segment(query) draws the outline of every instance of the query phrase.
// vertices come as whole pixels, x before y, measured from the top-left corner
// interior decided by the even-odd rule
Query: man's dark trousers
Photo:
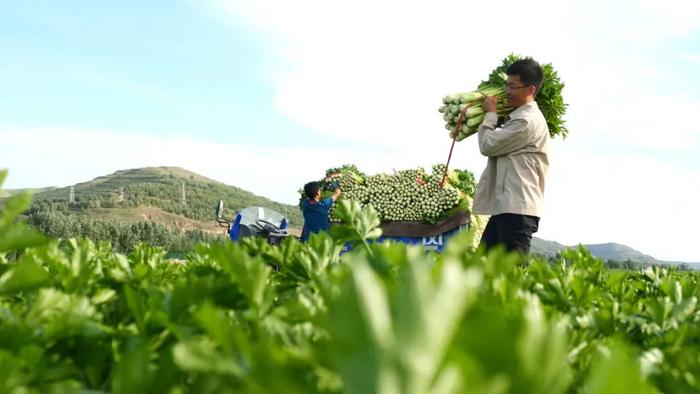
[[[527,215],[505,213],[490,217],[481,239],[481,245],[485,246],[487,250],[499,244],[503,244],[507,251],[512,251],[517,250],[526,255],[530,251],[532,235],[538,230],[539,221],[539,217]]]

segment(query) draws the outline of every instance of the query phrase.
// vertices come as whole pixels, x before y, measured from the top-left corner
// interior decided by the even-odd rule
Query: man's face
[[[517,108],[528,102],[528,97],[534,96],[535,88],[532,84],[528,86],[522,83],[519,76],[515,75],[516,76],[508,76],[506,86],[506,92],[509,106],[513,108]]]

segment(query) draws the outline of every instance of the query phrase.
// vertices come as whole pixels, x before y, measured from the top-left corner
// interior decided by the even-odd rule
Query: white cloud
[[[594,30],[601,36],[617,34],[621,26],[649,25],[648,31],[661,39],[680,29],[684,32],[694,31],[699,25],[684,12],[657,10],[656,3],[645,1],[631,1],[615,6],[603,1],[584,3],[541,0],[528,3],[528,8],[536,17],[528,24],[528,12],[510,12],[520,8],[521,2],[504,2],[497,13],[486,3],[439,1],[430,4],[392,1],[359,1],[343,6],[330,2],[309,0],[290,3],[271,0],[241,1],[211,0],[212,5],[235,23],[247,25],[265,37],[281,61],[271,77],[277,86],[274,105],[278,112],[316,132],[351,138],[369,144],[408,149],[419,141],[427,150],[438,149],[445,133],[441,119],[436,110],[443,95],[459,90],[471,90],[483,79],[499,60],[511,51],[531,55],[545,62],[553,62],[567,86],[563,92],[570,106],[568,117],[570,133],[603,134],[609,140],[641,147],[661,147],[671,149],[685,149],[697,143],[698,126],[691,124],[668,124],[662,113],[700,113],[700,101],[692,98],[668,97],[650,90],[647,81],[663,84],[668,72],[648,60],[644,54],[621,51],[615,46],[609,47],[587,36]],[[673,0],[673,5],[693,16],[699,6]],[[658,138],[661,129],[665,138]]]
[[[604,144],[615,143],[623,145],[628,148],[646,148],[669,152],[687,150],[700,145],[700,124],[692,121],[694,114],[700,114],[700,101],[674,96],[662,95],[625,95],[623,99],[616,95],[611,96],[601,95],[599,101],[591,105],[577,124],[586,133],[590,132]]]
[[[700,54],[690,54],[685,56],[685,60],[695,63],[700,64]]]
[[[697,148],[700,130],[677,114],[700,114],[700,98],[673,96],[647,88],[646,80],[662,84],[668,71],[641,52],[619,50],[624,44],[657,45],[672,37],[689,36],[700,26],[697,2],[668,1],[572,2],[537,0],[526,3],[509,1],[499,3],[446,1],[420,2],[361,0],[349,3],[309,0],[292,2],[264,0],[248,1],[210,0],[206,11],[225,21],[248,27],[265,40],[275,57],[264,71],[276,90],[274,109],[317,133],[354,139],[373,147],[372,152],[336,147],[313,149],[219,144],[183,139],[163,139],[100,130],[0,129],[0,166],[10,165],[9,185],[15,177],[29,183],[15,186],[68,185],[125,168],[168,165],[179,166],[280,201],[294,202],[296,189],[306,181],[318,177],[322,169],[351,162],[370,173],[434,164],[445,160],[450,145],[437,110],[441,96],[459,90],[472,90],[509,51],[530,55],[544,62],[552,62],[567,85],[563,94],[570,105],[567,121],[571,136],[564,144],[557,140],[540,236],[566,243],[619,241],[660,258],[700,261],[686,223],[698,221],[691,208],[700,197],[698,172],[672,166],[668,162],[632,156],[624,151],[603,154],[597,148],[623,144],[627,150],[657,148],[660,157]],[[485,163],[472,139],[457,145],[453,165],[480,173]]]
[[[5,187],[10,188],[53,186],[65,186],[85,181],[123,169],[151,166],[179,166],[219,181],[245,189],[281,202],[294,203],[297,198],[296,192],[304,183],[321,177],[325,169],[352,162],[369,174],[423,166],[427,169],[433,164],[446,161],[449,145],[448,140],[437,156],[422,155],[421,146],[414,146],[412,150],[383,150],[381,154],[340,148],[266,147],[250,145],[217,143],[189,138],[165,138],[103,130],[47,128],[24,129],[0,127],[0,168],[9,168],[10,172]],[[484,162],[480,155],[453,158],[453,164],[465,168],[474,168]],[[465,153],[466,144],[455,147],[455,156]]]
[[[625,244],[660,259],[687,261],[700,261],[700,254],[695,246],[697,234],[693,226],[700,221],[700,213],[694,207],[700,199],[700,171],[679,168],[658,160],[632,154],[608,155],[577,152],[561,142],[554,145],[550,177],[546,194],[546,209],[538,236],[567,244],[614,242]]]
[[[666,34],[677,37],[687,37],[695,31],[700,29],[700,3],[693,0],[666,0],[662,2],[651,0],[640,0],[638,3],[640,7],[640,13],[644,18],[638,23],[639,29],[655,35]]]
[[[613,2],[608,2],[602,1],[590,1],[580,5],[585,12],[580,15],[579,22],[589,23],[591,32],[603,33],[610,39],[623,40],[630,44],[652,47],[663,46],[668,39],[685,39],[691,37],[700,27],[700,4],[693,0],[669,0],[661,2],[652,0],[620,0]],[[600,42],[605,46],[609,42]]]
[[[668,84],[670,74],[643,49],[651,47],[659,48],[666,40],[692,35],[700,26],[699,2],[673,0],[661,3],[646,0],[573,2],[530,1],[525,8],[522,2],[508,1],[494,5],[482,2],[435,1],[430,3],[387,1],[360,1],[344,4],[322,1],[275,2],[270,0],[242,1],[212,0],[213,5],[236,24],[246,25],[263,36],[284,65],[273,74],[277,92],[274,105],[279,112],[319,133],[351,137],[369,144],[390,146],[410,153],[422,147],[424,156],[441,157],[446,150],[441,118],[435,112],[440,97],[456,90],[472,90],[509,51],[530,55],[544,62],[552,62],[567,86],[563,94],[570,105],[567,122],[571,137],[564,143],[555,144],[561,152],[553,163],[547,202],[549,208],[543,220],[541,235],[564,243],[620,241],[661,258],[700,258],[692,248],[686,218],[692,214],[691,205],[700,195],[689,179],[697,180],[699,174],[676,168],[666,162],[632,156],[626,152],[652,149],[663,157],[697,148],[700,131],[694,122],[684,122],[684,114],[700,114],[700,98],[675,96],[651,88]],[[484,163],[472,141],[458,145],[457,165],[480,172]]]
[[[456,90],[473,90],[493,67],[494,59],[500,59],[512,51],[541,55],[546,60],[553,60],[544,55],[565,48],[569,37],[549,33],[563,30],[563,20],[574,11],[561,2],[541,1],[539,19],[548,20],[547,24],[531,23],[530,40],[522,40],[517,36],[507,36],[494,26],[513,25],[522,22],[520,13],[502,12],[495,13],[491,7],[483,3],[449,2],[420,3],[392,1],[360,1],[341,6],[334,2],[314,1],[285,2],[265,1],[238,2],[216,1],[217,5],[238,23],[252,24],[256,30],[267,36],[283,62],[275,77],[278,84],[274,106],[279,112],[319,133],[339,135],[370,143],[404,148],[413,145],[419,140],[423,143],[433,143],[426,136],[445,135],[441,119],[436,111],[441,97]]]

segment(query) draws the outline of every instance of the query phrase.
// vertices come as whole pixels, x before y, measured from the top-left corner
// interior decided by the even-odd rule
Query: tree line
[[[225,240],[223,233],[219,235],[208,233],[198,229],[185,231],[169,228],[159,223],[144,221],[130,224],[111,221],[103,221],[95,220],[85,215],[68,214],[60,211],[35,211],[25,215],[24,219],[27,223],[46,235],[53,238],[87,238],[96,242],[103,241],[109,242],[115,250],[124,253],[130,253],[137,243],[144,242],[161,247],[172,253],[186,253],[192,251],[196,244],[202,242],[220,242]]]

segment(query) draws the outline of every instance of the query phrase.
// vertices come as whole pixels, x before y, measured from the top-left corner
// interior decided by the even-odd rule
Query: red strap
[[[445,180],[448,170],[456,140],[457,137],[461,131],[462,123],[464,120],[465,114],[468,108],[472,106],[476,102],[468,103],[467,104],[464,109],[460,113],[457,122],[454,136],[452,142],[444,172],[442,178],[440,182],[440,187],[444,189],[444,184]]]

